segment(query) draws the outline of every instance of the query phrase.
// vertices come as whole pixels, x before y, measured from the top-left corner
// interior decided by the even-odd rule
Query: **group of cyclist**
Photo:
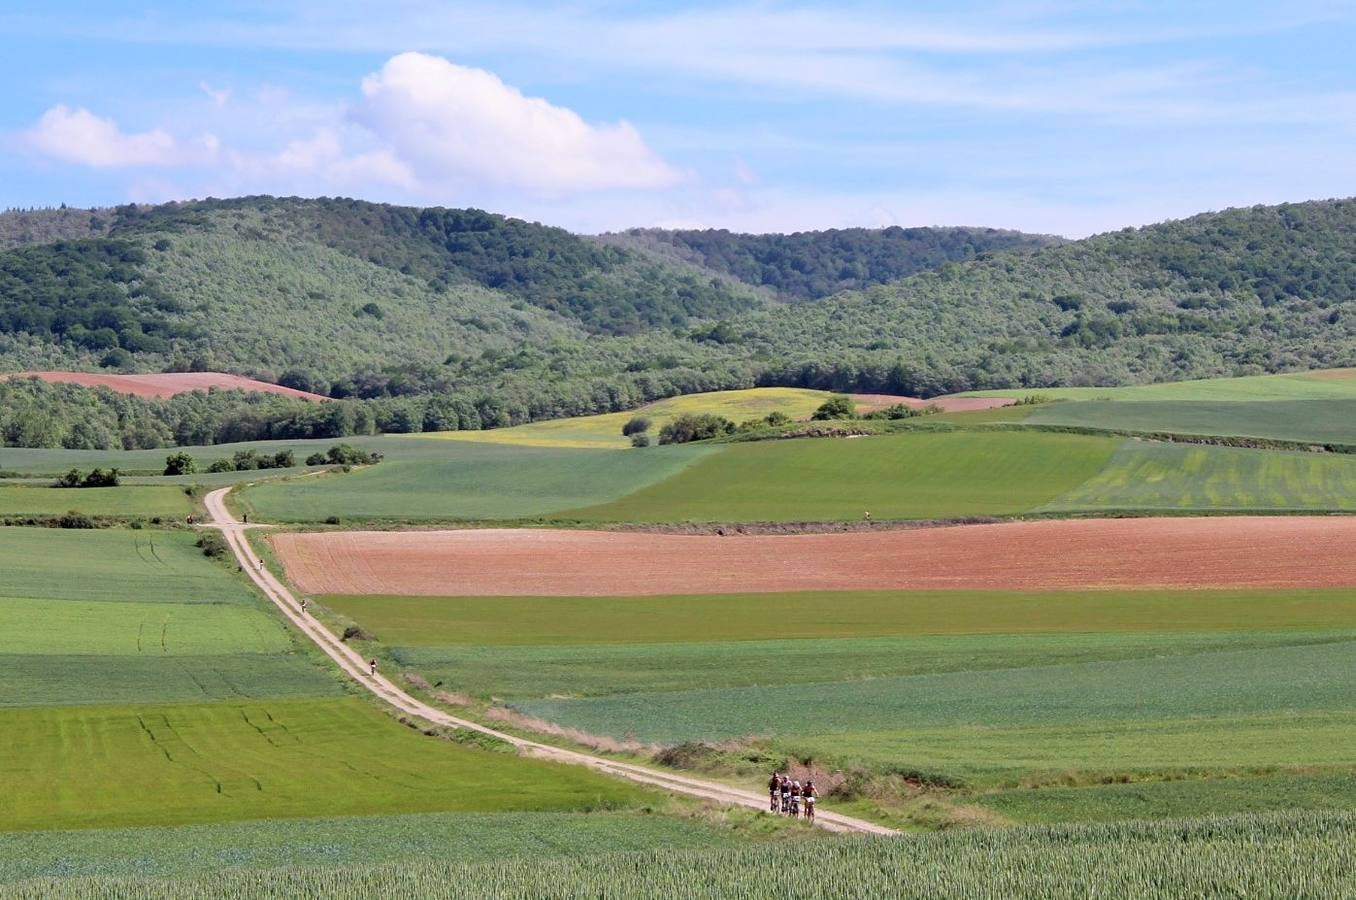
[[[793,778],[788,774],[779,772],[772,775],[769,781],[770,812],[783,814],[796,818],[803,816],[809,821],[815,821],[815,805],[818,792],[812,780],[808,779],[803,783]]]

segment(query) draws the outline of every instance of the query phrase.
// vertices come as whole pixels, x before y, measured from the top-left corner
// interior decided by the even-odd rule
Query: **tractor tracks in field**
[[[371,675],[367,661],[320,623],[305,613],[291,591],[256,557],[244,535],[247,528],[258,527],[239,523],[225,505],[229,487],[210,491],[203,499],[211,521],[203,526],[219,529],[242,569],[251,580],[293,625],[315,643],[346,675],[403,714],[440,727],[468,729],[514,746],[521,754],[540,759],[585,766],[599,772],[674,793],[691,796],[725,805],[741,806],[760,811],[767,807],[765,795],[717,782],[691,777],[530,740],[452,715],[416,699],[381,674]],[[835,832],[887,835],[898,834],[893,829],[868,821],[823,810],[817,814],[816,825]]]

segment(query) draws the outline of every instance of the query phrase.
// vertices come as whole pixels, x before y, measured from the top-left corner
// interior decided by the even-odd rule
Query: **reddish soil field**
[[[209,372],[145,374],[132,375],[49,371],[29,371],[0,376],[0,380],[12,377],[36,377],[52,383],[70,383],[90,387],[106,387],[118,392],[148,398],[164,398],[197,390],[205,391],[211,388],[240,390],[278,394],[315,401],[326,400],[325,396],[231,374]]]
[[[1356,585],[1356,517],[1221,517],[1039,521],[841,534],[724,536],[516,529],[409,532],[281,533],[272,538],[293,582],[304,592],[468,596],[577,596],[857,589],[986,589],[1051,590],[1085,588],[1327,587]]]
[[[988,409],[1012,405],[1016,402],[1016,398],[994,397],[968,397],[944,396],[926,400],[918,398],[881,394],[849,394],[857,405],[859,413],[867,413],[890,406],[902,403],[912,408],[919,409],[932,405],[938,406],[945,412],[963,412]]]

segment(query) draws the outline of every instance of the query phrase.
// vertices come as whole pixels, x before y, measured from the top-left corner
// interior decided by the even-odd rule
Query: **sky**
[[[473,206],[588,233],[649,225],[781,232],[851,226],[986,225],[1075,237],[1235,206],[1356,195],[1356,1],[1222,2],[743,2],[356,2],[352,0],[5,0],[0,9],[0,208],[104,205],[245,194],[344,196],[422,206]]]

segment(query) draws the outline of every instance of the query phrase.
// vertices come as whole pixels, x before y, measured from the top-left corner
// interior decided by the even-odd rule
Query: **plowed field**
[[[462,596],[573,596],[870,589],[990,589],[1051,590],[1084,588],[1333,587],[1356,584],[1356,517],[1236,517],[1044,521],[857,533],[760,536],[723,536],[510,529],[412,532],[283,533],[273,539],[294,583],[304,592]]]
[[[36,377],[52,383],[70,383],[88,387],[107,387],[117,392],[148,398],[164,398],[198,390],[206,391],[210,388],[237,390],[278,394],[315,401],[325,400],[324,396],[232,374],[204,372],[180,373],[138,374],[133,375],[52,371],[29,371],[1,377]]]
[[[921,409],[935,405],[945,412],[965,412],[998,408],[1014,404],[1017,399],[1009,397],[977,397],[943,396],[929,399],[883,394],[852,394],[851,397],[856,404],[858,412],[863,414],[894,405],[903,404],[915,409]]]

